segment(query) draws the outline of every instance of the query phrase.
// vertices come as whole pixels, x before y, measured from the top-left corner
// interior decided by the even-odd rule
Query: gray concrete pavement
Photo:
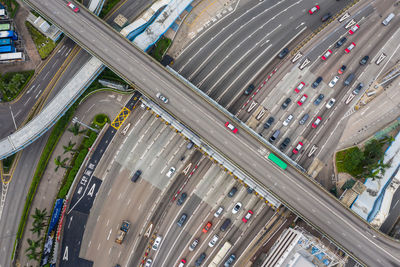
[[[62,26],[64,32],[73,35],[75,39],[87,49],[110,65],[114,71],[132,81],[148,95],[154,96],[160,91],[170,99],[169,103],[162,106],[168,111],[178,117],[184,124],[189,125],[192,129],[225,155],[227,155],[261,185],[268,188],[283,199],[289,207],[293,207],[317,228],[323,230],[325,234],[336,241],[366,264],[392,266],[400,264],[400,259],[396,254],[399,245],[382,236],[373,237],[367,230],[367,224],[355,217],[337,201],[306,178],[290,167],[285,171],[278,169],[262,155],[258,151],[264,145],[252,135],[241,127],[238,134],[233,134],[225,128],[226,117],[178,80],[172,77],[159,65],[154,63],[148,56],[137,50],[127,41],[90,14],[83,10],[77,15],[66,7],[64,2],[58,1],[49,2],[42,0],[34,0],[29,3],[46,15],[48,19]],[[141,64],[141,68],[134,68],[137,64]]]

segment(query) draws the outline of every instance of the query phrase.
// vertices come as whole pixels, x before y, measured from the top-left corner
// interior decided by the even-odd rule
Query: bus
[[[227,241],[222,247],[217,254],[213,259],[212,262],[207,266],[210,267],[215,267],[219,266],[219,265],[223,260],[226,256],[232,246],[232,244],[231,243]]]
[[[269,161],[270,160],[282,169],[285,170],[287,168],[287,164],[274,154],[272,153],[271,152],[268,156]]]

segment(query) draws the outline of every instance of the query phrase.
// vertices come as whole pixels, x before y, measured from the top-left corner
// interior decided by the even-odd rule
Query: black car
[[[136,182],[139,178],[142,173],[142,172],[141,170],[137,170],[134,174],[131,179],[132,182]]]
[[[355,95],[359,94],[359,93],[362,89],[364,87],[363,83],[359,83],[355,89],[353,91],[354,96]]]
[[[325,97],[323,96],[325,95],[321,94],[315,99],[314,104],[315,105],[319,105],[323,99]]]
[[[332,17],[331,13],[327,13],[323,16],[322,16],[321,20],[322,22],[326,22],[328,20]]]
[[[281,106],[282,109],[286,109],[291,102],[291,99],[289,98],[287,98]]]
[[[318,87],[318,85],[322,82],[323,78],[321,76],[317,78],[312,85],[312,89],[313,87],[314,89]]]
[[[244,95],[250,95],[251,93],[255,88],[256,87],[252,84],[250,84],[248,88],[244,91]]]
[[[342,46],[347,40],[347,39],[348,38],[344,37],[340,39],[335,45],[336,48],[338,48]]]
[[[274,121],[275,120],[274,117],[270,116],[272,117],[269,117],[267,121],[264,125],[264,129],[266,129],[270,127]]]
[[[278,55],[278,58],[281,59],[282,59],[289,53],[289,49],[288,48],[284,48]]]
[[[188,214],[183,213],[180,218],[177,222],[177,225],[181,227],[182,227],[186,220],[188,216],[186,215]]]
[[[286,137],[288,138],[285,138],[283,142],[281,144],[279,148],[281,150],[285,150],[290,142],[291,141],[290,138]]]
[[[362,65],[366,65],[369,59],[369,56],[367,55],[365,56],[360,60],[359,64]]]
[[[228,197],[233,197],[236,193],[238,189],[236,187],[232,187],[229,193],[228,192]]]
[[[206,254],[203,252],[196,261],[195,264],[195,266],[201,266],[202,263],[206,257]]]
[[[187,196],[187,194],[186,193],[182,193],[178,200],[177,201],[177,205],[179,205],[179,206],[183,204]]]

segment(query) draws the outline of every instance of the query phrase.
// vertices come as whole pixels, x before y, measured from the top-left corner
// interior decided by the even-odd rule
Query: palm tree
[[[31,253],[37,254],[36,251],[37,249],[40,245],[41,241],[40,239],[36,241],[32,240],[28,238],[27,241],[29,245],[29,246],[26,250],[26,252],[31,251]]]
[[[45,208],[41,210],[37,208],[36,207],[35,212],[32,216],[33,217],[35,221],[40,221],[40,222],[47,218],[48,216],[47,217],[47,212],[46,208]]]
[[[30,230],[33,234],[36,233],[38,237],[41,235],[41,231],[42,231],[45,225],[44,223],[41,223],[34,221],[33,226]]]
[[[74,123],[73,126],[72,125],[69,129],[68,127],[68,131],[72,132],[74,135],[75,136],[79,135],[80,134],[85,132],[87,130],[80,130],[80,125],[78,123]]]
[[[70,158],[61,159],[61,156],[57,156],[57,158],[55,158],[55,162],[56,166],[55,171],[57,172],[59,167],[64,168],[68,168],[67,164],[66,166],[66,161],[70,160],[68,159]]]
[[[72,143],[71,139],[70,141],[69,141],[67,146],[63,146],[64,150],[64,151],[63,155],[64,154],[70,151],[74,153],[75,152],[78,150],[74,149],[74,147],[76,144],[77,143]]]

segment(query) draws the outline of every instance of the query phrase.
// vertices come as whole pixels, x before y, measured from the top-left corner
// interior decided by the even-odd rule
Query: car
[[[231,254],[229,258],[225,261],[224,266],[225,267],[230,267],[231,265],[235,260],[236,259],[236,255],[235,254]]]
[[[325,95],[321,94],[315,99],[314,104],[315,105],[319,105],[323,99],[325,97],[323,96]]]
[[[252,84],[250,84],[248,88],[244,91],[244,95],[250,95],[251,93],[255,88],[256,87]]]
[[[364,85],[363,83],[359,83],[357,86],[352,92],[354,95],[358,95],[360,91],[361,91],[364,86]]]
[[[229,129],[234,133],[237,133],[238,131],[238,130],[235,126],[228,122],[227,123],[226,121],[225,126]]]
[[[207,233],[212,226],[212,224],[210,221],[208,222],[207,223],[202,230],[202,232]]]
[[[303,143],[302,142],[298,142],[297,146],[294,148],[292,152],[295,154],[299,154],[298,153],[301,149],[303,147]]]
[[[342,65],[340,69],[338,70],[338,74],[343,74],[344,70],[345,71],[347,67],[346,65]]]
[[[297,103],[300,107],[306,100],[307,100],[308,96],[307,94],[303,94],[303,95]]]
[[[224,211],[224,207],[223,206],[219,206],[215,213],[214,212],[214,217],[218,218],[222,213]]]
[[[233,214],[235,214],[239,211],[242,206],[243,205],[239,202],[237,202],[233,208],[232,211]]]
[[[317,127],[320,123],[322,120],[323,119],[319,116],[318,115],[316,119],[312,124],[312,128],[317,128]]]
[[[330,82],[328,85],[329,87],[333,88],[339,79],[339,76],[335,76]]]
[[[321,57],[322,60],[326,60],[332,53],[332,51],[331,50],[327,50],[325,54]]]
[[[67,5],[69,7],[76,13],[79,12],[79,8],[72,3],[73,2],[68,2]]]
[[[283,126],[286,126],[290,123],[294,116],[291,114],[290,114],[283,123]]]
[[[327,13],[321,17],[321,21],[324,22],[325,22],[331,18],[332,17],[331,13]]]
[[[197,238],[195,239],[194,239],[192,243],[189,247],[189,251],[194,251],[194,250],[198,244],[199,243],[199,239]]]
[[[272,124],[275,120],[274,117],[270,116],[272,117],[269,117],[267,121],[264,125],[264,129],[268,129]]]
[[[342,46],[347,40],[347,38],[346,37],[342,37],[335,45],[336,48],[338,48]]]
[[[197,259],[195,262],[195,266],[201,266],[201,265],[206,257],[206,254],[203,252]]]
[[[309,114],[307,113],[305,114],[304,115],[300,121],[299,119],[299,124],[302,125],[304,125],[307,120],[308,120],[309,116]]]
[[[149,257],[146,261],[145,265],[143,266],[147,267],[151,267],[152,263],[152,259],[150,258]]]
[[[281,59],[282,59],[289,53],[289,49],[288,48],[284,48],[278,55],[278,58]]]
[[[252,210],[248,210],[247,214],[242,218],[242,221],[245,223],[247,223],[249,219],[250,219],[253,214],[253,211]]]
[[[160,93],[158,92],[156,95],[156,97],[160,99],[160,100],[166,104],[167,102],[168,104],[168,98],[167,98]]]
[[[171,177],[175,172],[176,171],[175,167],[171,167],[167,173],[166,174],[167,177]]]
[[[311,14],[313,14],[319,10],[320,10],[320,6],[319,5],[315,5],[315,6],[310,9],[309,9],[308,13]]]
[[[357,45],[353,42],[345,49],[345,53],[350,53],[350,51]]]
[[[177,225],[180,227],[182,227],[186,220],[188,216],[187,214],[183,213],[177,222]]]
[[[291,102],[291,99],[290,98],[286,98],[282,105],[281,106],[282,109],[286,109]]]
[[[186,263],[186,259],[181,259],[180,263],[179,263],[178,267],[184,267]]]
[[[335,104],[336,100],[333,98],[332,98],[327,102],[326,107],[328,109],[329,109]]]
[[[302,82],[293,90],[297,93],[299,93],[305,85],[305,84],[306,83]]]
[[[179,198],[178,197],[177,204],[178,206],[182,205],[187,197],[187,195],[184,191],[184,194],[183,192]]]
[[[282,143],[281,144],[279,148],[279,149],[283,151],[284,150],[285,150],[290,142],[290,138],[286,137]]]
[[[136,182],[139,178],[141,176],[142,172],[141,170],[137,170],[134,174],[131,179],[132,182]]]
[[[355,33],[359,28],[359,25],[357,24],[353,26],[352,26],[350,30],[349,31],[350,36],[351,35]]]
[[[220,231],[224,232],[224,230],[225,232],[231,223],[231,220],[228,218],[226,218],[222,225],[220,227]]]
[[[162,236],[157,236],[155,240],[154,241],[153,245],[152,246],[152,250],[155,250],[156,251],[160,246],[162,240]]]
[[[312,85],[312,89],[313,87],[314,89],[318,87],[318,86],[322,81],[323,79],[320,75],[314,82]]]
[[[236,193],[238,189],[236,188],[238,187],[232,187],[229,193],[228,192],[228,197],[233,197]]]
[[[210,247],[214,247],[214,245],[218,242],[219,238],[219,237],[216,233],[209,242],[208,245]]]
[[[279,128],[278,130],[274,130],[276,131],[270,136],[269,140],[271,143],[275,141],[279,136],[280,132]]]
[[[369,56],[367,55],[365,56],[360,60],[359,64],[362,65],[366,65],[369,59]]]

